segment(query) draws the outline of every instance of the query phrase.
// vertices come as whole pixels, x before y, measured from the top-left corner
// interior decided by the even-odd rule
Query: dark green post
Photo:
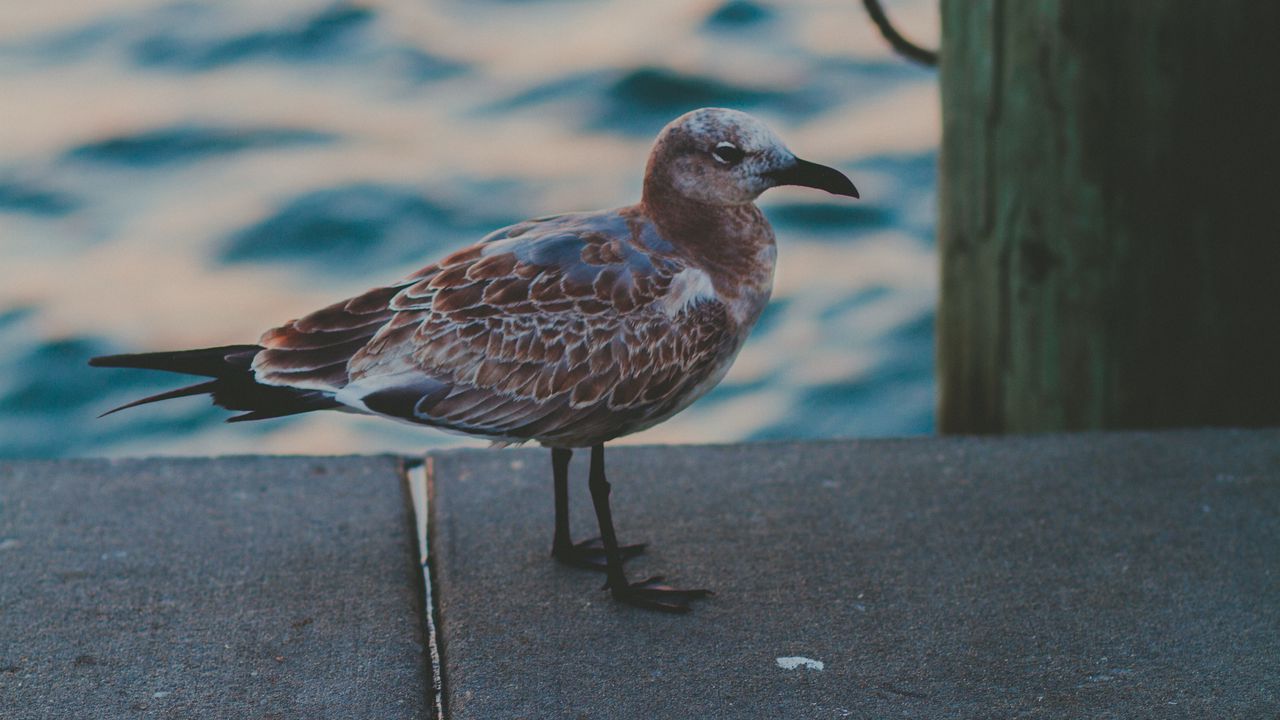
[[[942,271],[938,331],[941,432],[970,433],[1205,425],[1280,426],[1280,3],[1251,0],[1153,1],[1079,0],[942,0],[941,84],[943,115],[939,236]]]

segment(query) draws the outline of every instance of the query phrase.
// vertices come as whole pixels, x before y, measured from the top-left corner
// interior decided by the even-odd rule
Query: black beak
[[[797,158],[794,165],[768,174],[778,185],[795,185],[824,190],[833,194],[859,198],[858,191],[850,179],[842,173],[832,168]]]

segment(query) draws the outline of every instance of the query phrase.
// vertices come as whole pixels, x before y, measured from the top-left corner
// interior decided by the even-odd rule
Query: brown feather
[[[461,250],[394,285],[374,289],[271,331],[262,338],[265,349],[255,367],[260,377],[341,388],[370,381],[371,392],[380,393],[378,406],[414,421],[500,437],[533,438],[550,443],[602,442],[677,407],[684,392],[705,377],[736,345],[729,340],[732,329],[725,307],[712,299],[679,309],[658,303],[671,289],[673,276],[689,266],[678,256],[648,249],[643,242],[653,230],[640,215],[632,214],[630,240],[596,233],[572,234],[572,217],[531,222],[507,232],[523,236],[517,245],[482,244]],[[380,378],[405,374],[407,385],[387,387]],[[420,403],[408,395],[419,388]]]
[[[428,282],[428,287],[438,290],[452,288],[470,284],[470,280],[467,277],[469,266],[465,264],[456,264],[448,267],[431,278]]]
[[[486,280],[504,277],[512,273],[517,263],[515,256],[508,253],[503,253],[486,256],[468,266],[466,277],[471,280]]]
[[[507,305],[521,302],[529,299],[529,284],[528,280],[512,277],[505,277],[492,281],[486,288],[483,295],[484,302],[496,305]]]
[[[474,307],[484,302],[483,298],[485,286],[479,282],[462,286],[452,286],[438,290],[432,302],[432,309],[438,313],[449,313]]]
[[[437,264],[441,267],[447,268],[472,262],[482,255],[484,248],[480,245],[474,245],[452,253]]]

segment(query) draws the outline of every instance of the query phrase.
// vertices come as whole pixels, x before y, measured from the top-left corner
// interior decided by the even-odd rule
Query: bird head
[[[645,177],[646,195],[656,190],[672,191],[684,197],[705,204],[728,206],[753,202],[764,190],[781,185],[795,185],[816,188],[835,194],[858,198],[858,191],[848,177],[835,169],[797,158],[767,125],[749,114],[725,108],[702,108],[685,114],[670,122],[660,133],[651,151]]]

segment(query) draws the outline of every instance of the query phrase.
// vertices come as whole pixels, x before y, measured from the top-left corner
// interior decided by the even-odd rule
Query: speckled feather
[[[694,400],[694,391],[730,361],[746,335],[708,286],[701,295],[682,280],[701,272],[684,260],[637,206],[616,211],[564,215],[513,225],[394,284],[321,310],[263,334],[253,368],[259,382],[333,392],[340,402],[390,417],[510,442],[532,439],[548,444],[579,446],[598,443],[659,422]]]

